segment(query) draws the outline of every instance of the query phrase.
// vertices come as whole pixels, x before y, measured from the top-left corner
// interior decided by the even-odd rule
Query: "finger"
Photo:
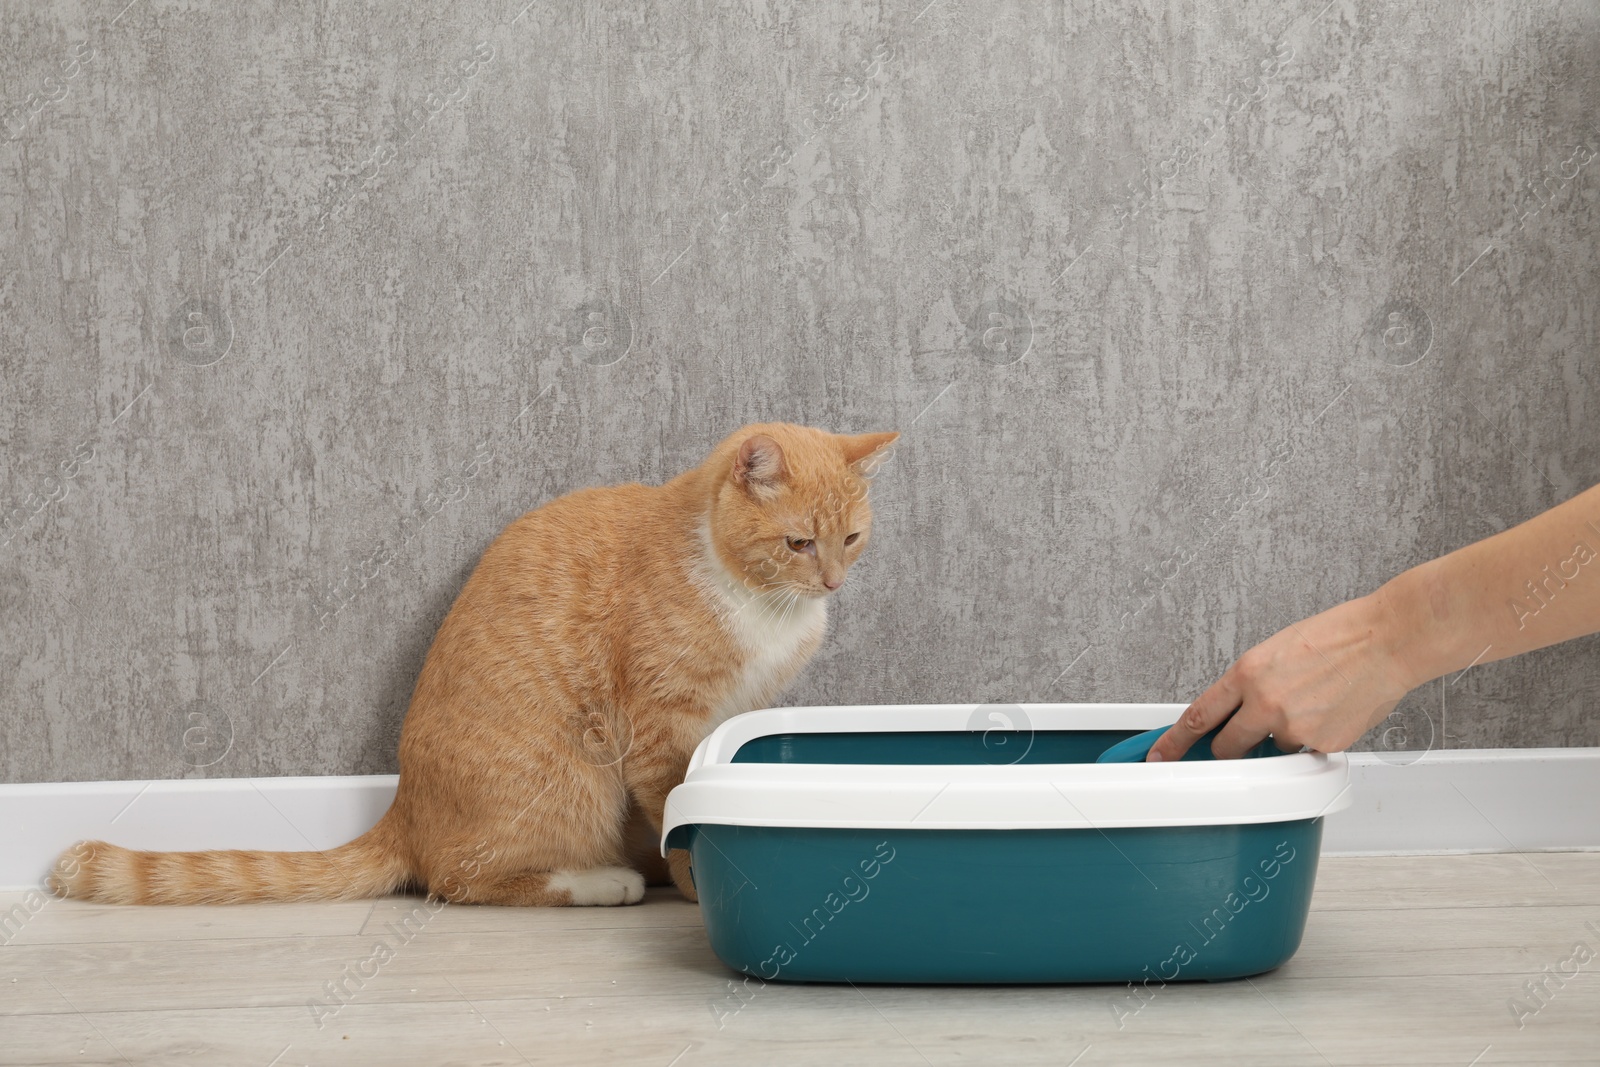
[[[1189,706],[1174,725],[1155,742],[1147,756],[1149,762],[1175,761],[1181,759],[1197,740],[1227,718],[1239,706],[1240,692],[1235,668],[1230,667],[1228,671]]]
[[[1268,716],[1261,713],[1259,706],[1247,699],[1243,706],[1220,732],[1211,745],[1212,754],[1218,759],[1236,759],[1243,756],[1271,734],[1273,725]],[[1297,742],[1294,747],[1295,752],[1300,747]]]

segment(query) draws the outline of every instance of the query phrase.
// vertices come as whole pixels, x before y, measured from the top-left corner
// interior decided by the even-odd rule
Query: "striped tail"
[[[385,816],[373,829],[348,844],[323,852],[210,851],[192,852],[153,852],[132,850],[98,841],[79,842],[60,856],[47,880],[46,886],[58,896],[102,903],[149,905],[164,904],[224,904],[281,901],[325,901],[363,899],[387,894],[407,884],[410,873]]]

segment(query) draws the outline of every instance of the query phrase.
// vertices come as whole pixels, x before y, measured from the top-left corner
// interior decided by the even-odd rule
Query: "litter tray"
[[[786,708],[732,717],[702,742],[666,804],[662,848],[687,848],[711,947],[727,966],[770,982],[1027,983],[1223,980],[1265,972],[1287,961],[1300,945],[1314,884],[1324,816],[1348,806],[1348,763],[1343,755],[1281,754],[1268,742],[1241,760],[1214,761],[1204,740],[1184,762],[1095,764],[1109,746],[1177,719],[1183,704],[1074,704],[1009,706],[938,705]]]

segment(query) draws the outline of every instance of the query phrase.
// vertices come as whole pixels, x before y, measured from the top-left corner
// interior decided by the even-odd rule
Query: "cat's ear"
[[[769,495],[781,485],[787,469],[782,449],[774,439],[763,434],[757,434],[742,442],[735,457],[732,473],[735,482],[757,497]]]
[[[900,435],[896,432],[880,432],[838,437],[845,460],[858,475],[869,479],[874,476],[889,457],[891,447]]]

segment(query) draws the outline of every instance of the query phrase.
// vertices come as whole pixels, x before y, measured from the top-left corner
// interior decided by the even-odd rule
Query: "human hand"
[[[1392,621],[1380,594],[1353,600],[1290,626],[1244,653],[1149,750],[1148,761],[1177,761],[1201,737],[1233,715],[1211,746],[1216,758],[1238,758],[1270,734],[1280,750],[1297,751],[1303,746],[1322,752],[1342,751],[1390,713],[1402,697],[1423,680],[1410,678],[1389,636]]]

